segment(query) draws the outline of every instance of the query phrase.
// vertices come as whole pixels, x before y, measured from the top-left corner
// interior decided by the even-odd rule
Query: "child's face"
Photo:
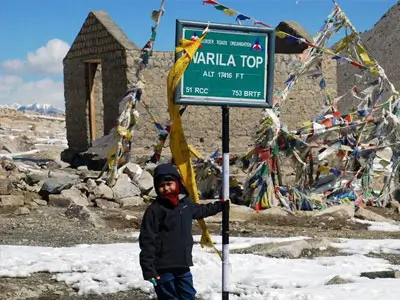
[[[166,195],[174,192],[175,191],[176,191],[177,185],[176,181],[170,180],[166,181],[163,181],[159,184],[158,191],[160,195]]]

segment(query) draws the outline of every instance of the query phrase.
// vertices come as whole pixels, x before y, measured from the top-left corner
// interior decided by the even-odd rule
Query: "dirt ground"
[[[85,243],[101,243],[136,242],[131,233],[138,231],[144,208],[138,208],[130,211],[93,209],[101,218],[104,223],[105,228],[94,228],[90,222],[73,219],[68,219],[64,214],[65,209],[53,207],[41,207],[28,215],[20,216],[16,215],[11,211],[1,211],[0,216],[0,244],[7,245],[26,245],[59,247]],[[273,236],[277,237],[300,236],[338,238],[336,237],[373,239],[400,238],[400,232],[387,232],[367,231],[367,225],[343,219],[312,218],[301,216],[279,216],[259,215],[251,222],[230,222],[230,236]],[[132,299],[139,300],[150,299],[149,295],[134,290],[107,295],[78,296],[74,290],[63,283],[52,280],[50,274],[40,273],[27,278],[0,278],[0,300],[36,299],[49,300],[102,299],[115,300]],[[213,223],[207,222],[210,232],[214,234],[220,234],[220,223]],[[374,209],[383,215],[395,214],[387,209]],[[195,234],[200,234],[199,226],[194,222],[193,229]],[[386,258],[392,261],[399,261],[398,256]],[[316,255],[316,252],[303,255],[308,257]],[[322,255],[330,255],[328,252]]]

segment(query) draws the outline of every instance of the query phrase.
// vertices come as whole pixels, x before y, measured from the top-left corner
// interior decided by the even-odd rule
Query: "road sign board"
[[[275,29],[247,26],[176,20],[176,45],[183,38],[189,40],[194,40],[200,37],[204,29],[209,25],[209,32],[196,53],[191,63],[186,70],[175,92],[175,104],[249,107],[260,107],[267,108],[272,106],[275,41]],[[182,54],[177,54],[175,60],[179,58]]]

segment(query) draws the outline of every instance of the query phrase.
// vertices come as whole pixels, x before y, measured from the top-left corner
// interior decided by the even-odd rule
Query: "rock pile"
[[[103,179],[98,179],[98,172],[90,171],[85,167],[76,170],[68,167],[63,168],[56,163],[39,164],[27,161],[23,162],[14,161],[3,157],[0,161],[1,165],[0,176],[0,207],[11,208],[19,207],[16,212],[29,213],[29,209],[34,209],[39,206],[49,205],[68,208],[77,206],[81,207],[95,206],[104,209],[121,208],[128,209],[143,205],[156,195],[153,187],[152,166],[145,169],[134,163],[128,163],[121,169],[117,183],[112,188],[106,185]]]
[[[154,164],[141,165],[131,162],[120,168],[117,183],[112,187],[107,186],[104,179],[99,178],[99,172],[90,170],[86,167],[72,168],[68,165],[62,165],[53,161],[36,161],[27,159],[19,161],[3,157],[0,161],[0,211],[13,212],[19,215],[25,215],[41,206],[52,206],[64,208],[66,217],[87,220],[96,227],[104,225],[100,217],[91,207],[110,212],[114,210],[121,212],[125,210],[135,212],[142,211],[150,200],[155,198],[156,194],[153,185],[153,176]],[[343,205],[334,206],[321,211],[307,212],[308,220],[313,221],[313,219],[332,221],[336,219],[341,220],[350,220],[355,218],[363,220],[385,222],[392,221],[366,209],[360,209],[355,212],[353,205]],[[231,203],[231,222],[251,222],[257,219],[265,220],[277,217],[282,219],[294,217],[304,218],[305,214],[289,212],[279,207],[272,208],[258,213],[248,207]],[[219,223],[221,220],[220,215],[208,218],[209,223]],[[205,203],[219,200],[201,201]]]

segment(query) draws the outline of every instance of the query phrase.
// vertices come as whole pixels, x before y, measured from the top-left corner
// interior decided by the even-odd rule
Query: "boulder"
[[[68,207],[71,203],[71,201],[70,200],[65,198],[59,194],[50,194],[48,197],[48,204],[52,206],[61,207]]]
[[[60,195],[50,195],[49,198],[49,204],[56,206],[63,207],[67,207],[73,204],[84,206],[88,206],[89,204],[87,197],[78,189],[73,186],[69,189],[63,190],[61,191]]]
[[[45,206],[47,205],[47,201],[40,199],[35,198],[31,200],[40,206]]]
[[[137,164],[130,162],[124,166],[124,168],[123,172],[129,176],[132,181],[136,182],[140,177],[143,171],[141,167]]]
[[[75,218],[83,221],[87,221],[91,224],[96,228],[101,228],[105,227],[103,220],[93,212],[92,212],[86,207],[72,203],[67,209],[65,212],[65,216],[68,218]]]
[[[63,180],[69,180],[67,181],[77,180],[80,178],[79,175],[75,174],[68,173],[65,171],[56,171],[50,170],[48,174],[49,178],[53,178]]]
[[[28,215],[30,212],[29,208],[25,207],[18,207],[15,211],[14,213],[17,215]]]
[[[0,196],[0,206],[7,207],[15,207],[24,206],[24,198],[21,194],[20,196],[14,195],[4,195]]]
[[[28,203],[24,206],[30,210],[35,210],[39,208],[39,206],[36,202],[32,201]]]
[[[1,150],[4,150],[9,153],[17,153],[18,151],[18,150],[15,145],[14,145],[10,143],[3,145],[1,145]]]
[[[48,178],[43,184],[39,192],[39,194],[42,198],[47,199],[48,199],[50,194],[57,194],[61,193],[62,190],[70,188],[73,184],[73,181],[69,180],[62,180],[55,178]]]
[[[140,188],[130,180],[129,176],[125,174],[121,174],[118,179],[116,183],[112,188],[113,193],[115,201],[116,200],[118,200],[131,197],[138,196],[141,194]]]
[[[259,211],[258,213],[261,215],[265,215],[282,216],[288,216],[289,214],[289,212],[280,207],[272,207],[267,209]]]
[[[86,185],[88,189],[90,192],[94,190],[97,186],[96,181],[90,178],[86,181]]]
[[[0,164],[3,169],[7,171],[11,171],[17,169],[16,165],[13,161],[12,159],[4,158],[4,157],[0,159]]]
[[[292,241],[274,243],[270,244],[262,245],[256,245],[248,249],[246,253],[252,253],[271,257],[280,258],[288,258],[293,259],[305,256],[305,251],[312,253],[311,249],[312,250],[318,250],[327,249],[330,245],[332,241],[322,238],[322,239],[319,238],[315,239],[304,239]]]
[[[153,176],[148,172],[149,171],[143,170],[140,177],[135,181],[138,185],[140,189],[143,194],[149,194],[153,188],[153,184],[154,184],[153,180]]]
[[[100,208],[105,210],[108,209],[113,209],[121,207],[119,206],[121,205],[115,202],[104,199],[95,199],[96,206]]]
[[[383,278],[400,278],[400,271],[396,270],[383,270],[385,271],[380,271],[364,272],[360,273],[360,277],[365,277],[370,279]]]
[[[129,197],[117,200],[117,202],[121,205],[121,209],[122,208],[128,209],[133,207],[137,207],[144,204],[145,203],[143,199],[139,196],[135,196],[133,197]]]
[[[25,182],[30,185],[33,185],[43,181],[47,180],[48,178],[47,172],[46,172],[39,170],[31,170],[26,174],[25,178]]]
[[[114,198],[114,194],[112,189],[110,187],[103,183],[100,183],[100,185],[95,187],[93,191],[94,197],[97,198],[112,199]]]
[[[285,245],[279,245],[279,244],[267,250],[266,249],[265,255],[277,258],[292,258],[290,259],[298,258],[300,257],[304,249],[307,249],[309,245],[306,240],[301,240],[297,241],[291,242]]]
[[[152,198],[156,198],[157,196],[157,194],[155,188],[153,187],[147,194],[148,197]]]
[[[89,203],[86,196],[78,189],[73,186],[70,189],[62,190],[60,195],[67,199],[70,199],[72,203],[74,203],[78,205],[86,206],[90,204]]]
[[[327,216],[327,217],[331,216],[337,218],[346,218],[346,219],[355,217],[354,216],[354,209],[355,211],[354,205],[344,204],[340,204],[342,205],[336,205],[328,208],[324,210],[319,211],[314,214],[313,217],[318,217]]]
[[[12,182],[9,178],[0,178],[0,195],[10,195],[12,192],[14,188]]]
[[[82,166],[77,167],[77,170],[82,171],[88,171],[88,167],[86,165],[82,165]]]
[[[355,217],[362,220],[372,221],[379,222],[390,222],[392,221],[378,214],[367,209],[365,209],[361,207],[359,207],[356,212],[354,216]]]
[[[346,279],[341,277],[342,276],[336,276],[334,277],[325,283],[325,285],[335,285],[342,284],[353,283],[354,281],[350,279]]]
[[[150,162],[146,164],[144,169],[149,172],[153,177],[154,175],[154,171],[157,166],[155,163],[152,163]]]

